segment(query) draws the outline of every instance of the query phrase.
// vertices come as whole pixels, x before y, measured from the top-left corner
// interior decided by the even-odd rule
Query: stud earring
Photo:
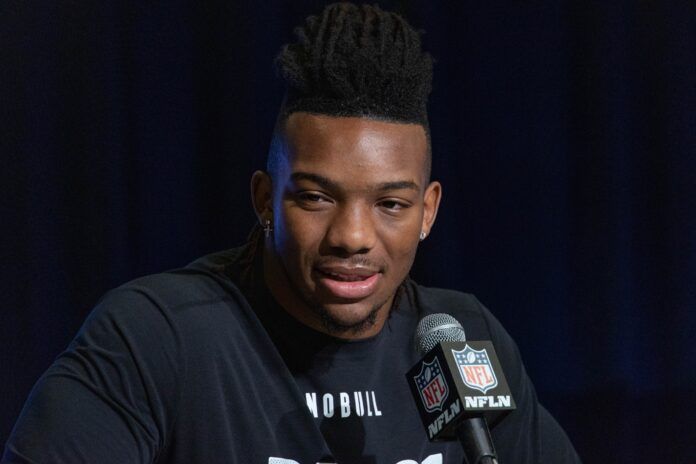
[[[423,231],[422,230],[419,236],[420,241],[423,241],[427,236],[427,234]]]
[[[265,237],[268,238],[273,230],[270,219],[266,219],[265,222],[263,230],[264,230]]]

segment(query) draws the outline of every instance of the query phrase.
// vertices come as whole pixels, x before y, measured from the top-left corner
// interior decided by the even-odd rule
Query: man
[[[138,279],[105,295],[75,339],[38,382],[7,445],[2,463],[66,462],[115,463],[398,463],[462,463],[463,455],[459,442],[428,442],[403,375],[417,361],[412,339],[418,319],[429,313],[448,311],[462,323],[471,339],[493,340],[519,409],[490,426],[501,463],[580,462],[565,434],[538,402],[514,344],[493,316],[471,295],[421,287],[407,277],[419,242],[427,237],[435,221],[441,196],[441,184],[430,181],[430,150],[426,103],[431,81],[431,58],[421,51],[419,35],[399,16],[374,7],[335,3],[298,29],[299,42],[285,47],[277,60],[288,87],[271,144],[267,172],[255,172],[251,184],[253,204],[260,224],[243,247],[207,256],[180,270]]]

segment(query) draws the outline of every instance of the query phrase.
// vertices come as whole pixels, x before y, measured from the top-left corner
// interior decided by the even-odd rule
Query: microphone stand
[[[464,449],[465,460],[465,464],[498,464],[497,457],[486,421],[483,416],[477,416],[462,420],[456,427],[455,432]]]

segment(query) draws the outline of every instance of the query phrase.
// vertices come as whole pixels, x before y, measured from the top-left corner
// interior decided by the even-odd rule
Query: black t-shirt
[[[207,463],[312,464],[316,463],[459,464],[464,460],[459,442],[429,443],[403,374],[417,361],[412,338],[418,320],[427,313],[448,312],[461,322],[469,339],[492,339],[519,409],[492,426],[491,433],[502,464],[551,462],[556,463],[580,462],[563,431],[539,404],[513,341],[490,313],[473,296],[453,291],[421,287],[407,280],[381,333],[367,340],[342,341],[317,332],[295,321],[275,302],[263,284],[261,265],[245,263],[245,248],[209,255],[182,269],[137,279],[108,293],[95,308],[71,344],[36,383],[7,444],[1,463]]]

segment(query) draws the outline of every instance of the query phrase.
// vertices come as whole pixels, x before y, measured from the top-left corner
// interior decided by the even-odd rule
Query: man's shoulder
[[[226,274],[227,266],[235,261],[238,256],[238,249],[234,248],[206,255],[185,266],[136,278],[117,287],[107,293],[102,299],[101,304],[128,301],[137,301],[146,305],[153,305],[161,309],[174,310],[180,310],[186,308],[208,306],[223,302],[241,303],[245,300],[235,283]]]
[[[458,313],[467,313],[473,315],[480,315],[482,306],[473,294],[453,289],[423,286],[412,281],[412,285],[419,307],[424,315],[433,313],[454,311]]]
[[[509,337],[489,309],[484,306],[474,294],[458,290],[424,286],[411,281],[410,287],[412,292],[414,302],[419,314],[419,318],[429,314],[440,313],[446,313],[456,318],[462,325],[466,333],[467,339],[474,340],[487,340],[499,338],[503,332],[505,338]]]
[[[151,348],[157,344],[157,349],[186,356],[182,353],[198,353],[200,348],[228,343],[230,337],[241,337],[256,330],[248,301],[232,280],[223,273],[220,266],[234,258],[234,253],[228,250],[201,258],[184,267],[137,278],[107,292],[90,312],[77,337],[77,343],[91,344],[90,340],[101,340],[100,343],[113,344],[125,336],[132,343]]]

